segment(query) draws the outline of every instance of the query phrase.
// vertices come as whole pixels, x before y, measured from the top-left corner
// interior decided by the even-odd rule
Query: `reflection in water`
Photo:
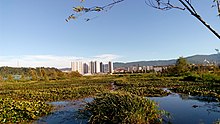
[[[183,95],[183,94],[180,95],[178,94],[173,93],[168,96],[164,97],[152,97],[150,98],[158,103],[161,109],[168,111],[171,115],[172,117],[170,121],[175,124],[198,124],[202,123],[209,124],[214,122],[218,122],[220,119],[220,103],[218,102],[209,102],[198,99],[198,97],[195,97],[187,95]]]
[[[185,94],[179,94],[180,97],[185,100],[189,99],[200,100],[198,101],[212,102],[219,102],[218,98],[206,96],[193,96]]]

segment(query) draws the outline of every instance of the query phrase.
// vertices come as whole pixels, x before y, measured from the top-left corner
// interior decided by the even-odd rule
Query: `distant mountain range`
[[[172,59],[170,60],[164,60],[148,61],[144,61],[130,62],[126,63],[116,62],[114,64],[114,68],[123,67],[135,66],[139,65],[140,66],[160,66],[173,65],[175,64],[177,59]],[[185,57],[189,63],[194,64],[198,64],[211,63],[215,63],[220,64],[220,54],[212,54],[210,55],[197,55],[186,57]]]

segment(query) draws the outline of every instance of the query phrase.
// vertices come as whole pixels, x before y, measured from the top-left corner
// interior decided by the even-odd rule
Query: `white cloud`
[[[20,67],[55,67],[57,68],[70,67],[71,60],[72,61],[78,60],[83,61],[89,61],[94,60],[106,62],[109,61],[113,61],[119,58],[120,58],[120,56],[111,54],[104,54],[102,55],[98,55],[93,57],[87,58],[81,57],[67,56],[63,56],[45,55],[33,55],[15,56],[0,56],[0,66]]]
[[[109,61],[113,61],[119,58],[121,58],[121,56],[112,54],[101,54],[103,55],[94,56],[94,60],[95,59],[102,61],[107,61],[105,62]]]

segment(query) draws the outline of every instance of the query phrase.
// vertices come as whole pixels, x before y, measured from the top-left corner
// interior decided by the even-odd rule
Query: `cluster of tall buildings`
[[[75,62],[71,62],[71,71],[77,71],[81,74],[85,75],[86,74],[96,74],[109,73],[113,73],[113,64],[110,60],[107,64],[105,63],[96,61],[92,61],[85,63],[87,62],[77,61],[73,61]]]

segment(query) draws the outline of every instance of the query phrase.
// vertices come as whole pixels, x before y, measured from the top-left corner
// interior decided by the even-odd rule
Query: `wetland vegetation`
[[[88,118],[88,123],[162,123],[162,121],[169,111],[168,112],[158,109],[158,104],[146,98],[147,97],[157,97],[168,96],[171,92],[175,93],[191,95],[195,98],[205,98],[201,100],[215,100],[217,103],[217,107],[219,107],[220,93],[220,72],[219,67],[211,68],[199,69],[188,65],[186,69],[184,64],[184,68],[180,68],[173,76],[173,69],[170,73],[169,69],[163,72],[140,74],[142,73],[130,74],[97,75],[89,76],[82,76],[76,72],[73,72],[69,74],[64,73],[59,75],[53,74],[56,71],[45,71],[45,74],[41,75],[36,73],[36,78],[22,78],[22,80],[6,80],[2,79],[0,82],[0,123],[31,123],[43,116],[54,112],[56,108],[50,104],[50,102],[71,101],[79,100],[85,98],[94,98],[94,100],[88,103],[82,111]],[[175,66],[176,70],[178,70],[179,66]],[[22,73],[27,77],[28,73]],[[164,88],[168,89],[171,91],[164,90]],[[6,74],[1,76],[5,78]],[[194,68],[194,72],[190,69]],[[49,76],[46,74],[51,72]]]

